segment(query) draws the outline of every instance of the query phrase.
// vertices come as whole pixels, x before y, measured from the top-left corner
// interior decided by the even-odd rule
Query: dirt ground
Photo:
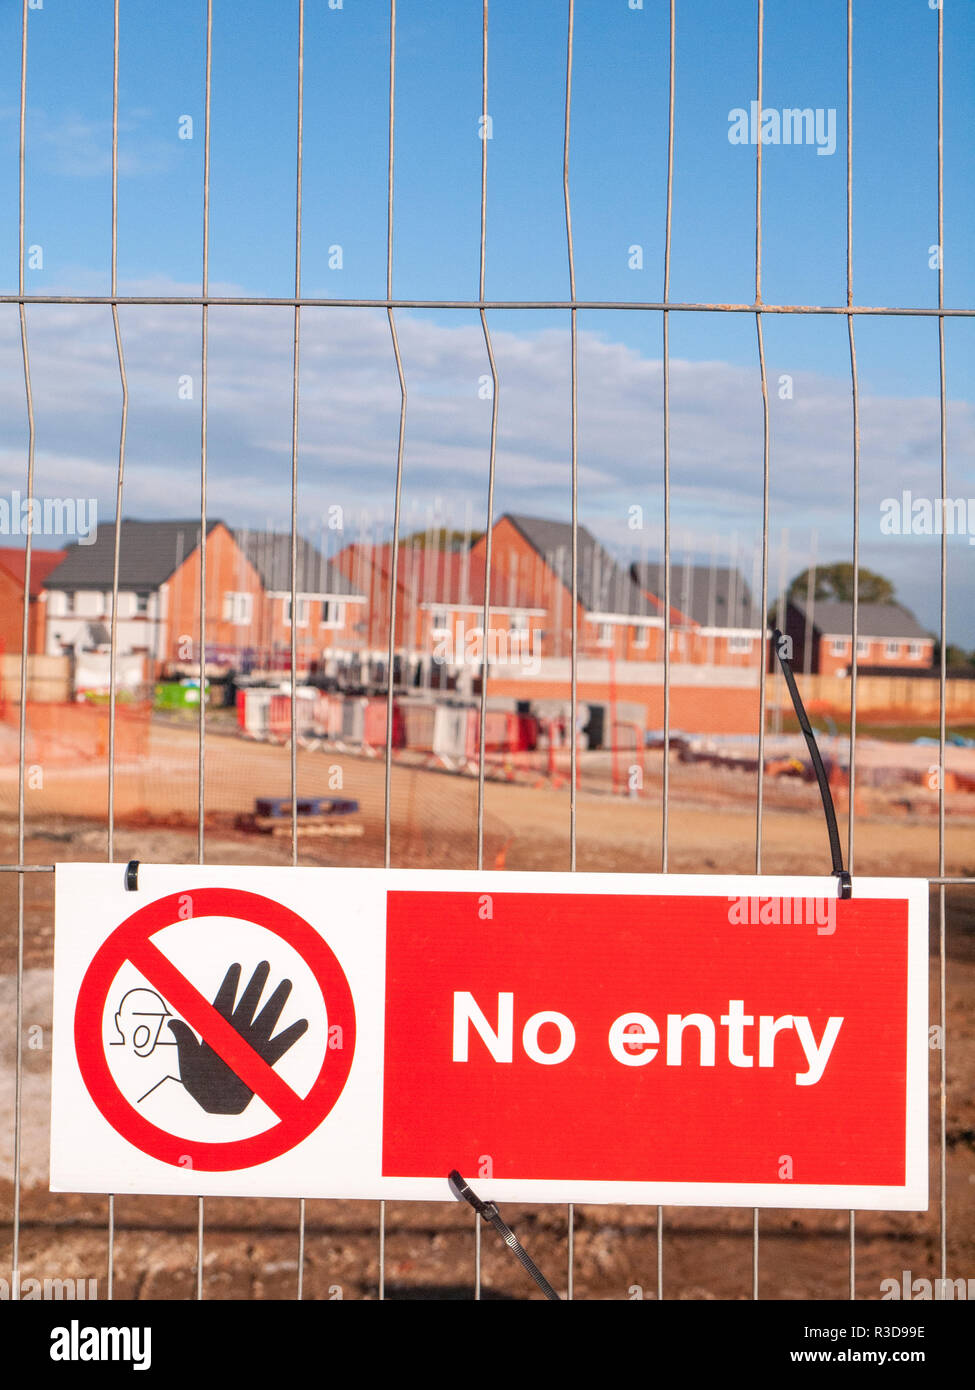
[[[684,1299],[750,1298],[753,1246],[751,1210],[666,1208],[659,1233],[656,1208],[577,1206],[573,1214],[574,1296],[595,1299],[655,1298],[657,1291],[657,1240],[663,1238],[664,1297]],[[50,996],[53,937],[53,873],[24,874],[24,1027],[39,1025],[43,1046],[25,1051],[20,1276],[97,1278],[99,1297],[107,1296],[107,1199],[47,1192]],[[946,887],[947,1134],[946,1185],[948,1273],[956,1278],[975,1278],[975,1025],[975,890]],[[191,730],[159,724],[146,762],[116,770],[114,859],[196,863],[197,747]],[[298,1288],[298,1202],[209,1199],[204,1203],[203,1288],[206,1298],[293,1298]],[[756,869],[755,775],[685,764],[671,759],[667,868],[676,871],[750,873]],[[256,796],[290,794],[289,750],[207,736],[204,858],[211,863],[291,863],[291,842],[234,828]],[[474,1296],[474,1214],[455,1204],[386,1203],[385,1296],[441,1300]],[[115,1201],[114,1292],[117,1297],[184,1298],[195,1295],[199,1205],[194,1200],[127,1197]],[[435,771],[395,765],[392,772],[391,857],[394,866],[473,867],[476,861],[476,781]],[[663,839],[661,755],[648,753],[643,796],[611,798],[606,760],[585,765],[577,801],[577,866],[590,871],[660,871]],[[844,1298],[849,1294],[850,1213],[763,1210],[759,1216],[759,1294],[768,1299]],[[104,766],[44,768],[40,784],[26,791],[24,863],[107,859],[107,775]],[[877,1299],[883,1279],[940,1275],[938,1124],[941,1051],[931,1050],[931,1204],[927,1213],[857,1213],[855,1251],[857,1296]],[[493,779],[486,787],[484,865],[509,869],[562,869],[570,866],[569,788]],[[374,1300],[379,1284],[379,1204],[309,1200],[305,1211],[304,1296]],[[930,876],[938,873],[937,797],[918,788],[893,792],[865,788],[857,797],[853,862],[856,873]],[[299,839],[298,862],[371,866],[383,863],[384,771],[382,760],[299,749],[298,795],[340,793],[358,799],[364,835],[356,839]],[[761,869],[768,872],[826,872],[830,859],[816,787],[783,779],[765,787]],[[565,1292],[568,1275],[568,1209],[510,1206],[503,1213],[553,1284]],[[10,1266],[12,1204],[13,1026],[0,1040],[0,1266]],[[482,1296],[497,1299],[541,1297],[493,1231],[482,1231]],[[0,875],[0,1015],[12,1021],[17,956],[18,874]],[[945,829],[945,873],[975,874],[975,818],[963,799],[951,799]],[[0,863],[18,863],[15,769],[0,766]],[[940,894],[932,891],[931,1019],[939,1020]]]

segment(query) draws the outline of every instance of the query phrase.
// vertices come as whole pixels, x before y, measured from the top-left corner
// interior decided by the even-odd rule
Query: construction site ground
[[[107,1294],[107,1198],[47,1191],[54,875],[24,874],[24,1024],[35,1044],[24,1050],[20,1277],[97,1279],[100,1298]],[[946,887],[946,928],[948,1273],[956,1278],[975,1278],[975,890]],[[192,724],[156,720],[146,758],[116,768],[114,859],[197,863],[198,739]],[[674,753],[669,771],[668,870],[693,873],[755,871],[757,786],[755,773],[681,762]],[[204,1295],[209,1298],[292,1298],[298,1286],[298,1202],[214,1199],[205,1201]],[[291,795],[290,749],[251,743],[216,728],[206,737],[204,855],[213,864],[289,864],[291,841],[235,828],[258,796]],[[663,764],[659,751],[646,752],[640,794],[612,796],[612,755],[581,754],[577,814],[577,865],[579,870],[656,872],[661,869]],[[477,781],[441,770],[396,764],[391,777],[391,862],[397,866],[471,868],[476,862]],[[474,1278],[473,1214],[456,1204],[386,1203],[386,1296],[399,1299],[471,1298]],[[484,865],[511,870],[566,870],[570,862],[568,760],[557,781],[499,763],[486,783]],[[196,1294],[197,1203],[191,1199],[129,1196],[115,1201],[115,1296],[183,1299]],[[103,760],[37,768],[25,793],[24,861],[39,864],[107,859],[108,774]],[[731,1299],[751,1297],[752,1211],[667,1207],[663,1227],[665,1297],[684,1299]],[[760,1214],[760,1295],[772,1299],[830,1299],[848,1296],[850,1215],[844,1211],[763,1210]],[[602,1299],[653,1298],[657,1289],[656,1208],[581,1206],[575,1208],[575,1297]],[[855,874],[931,877],[939,873],[938,792],[918,783],[857,790],[853,861]],[[938,1088],[942,1053],[930,1051],[931,1202],[927,1212],[856,1214],[856,1287],[859,1298],[881,1298],[881,1280],[940,1275]],[[297,750],[298,795],[355,798],[361,837],[299,836],[299,863],[381,866],[384,855],[384,760],[319,748]],[[306,1204],[304,1295],[311,1298],[372,1299],[378,1297],[378,1203],[314,1200]],[[816,785],[784,776],[765,783],[761,870],[778,873],[826,873],[830,857]],[[0,1264],[10,1264],[18,876],[0,873]],[[504,1213],[556,1288],[566,1290],[567,1208],[511,1206]],[[954,793],[946,798],[945,874],[975,874],[975,797]],[[520,1300],[541,1295],[488,1228],[483,1231],[483,1297]],[[17,769],[6,748],[0,771],[0,862],[18,862]],[[939,1022],[940,892],[931,896],[931,1019]],[[845,797],[838,807],[846,849]]]

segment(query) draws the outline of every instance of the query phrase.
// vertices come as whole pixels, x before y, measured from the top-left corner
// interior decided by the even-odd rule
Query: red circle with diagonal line
[[[296,912],[264,896],[236,889],[206,888],[166,896],[142,907],[112,932],[93,958],[80,987],[75,1015],[75,1047],[81,1074],[94,1102],[107,1121],[124,1138],[146,1154],[175,1166],[217,1172],[242,1169],[267,1162],[296,1147],[319,1126],[338,1100],[350,1072],[355,1046],[355,1014],[351,988],[338,960],[321,936]],[[266,928],[296,950],[310,968],[325,1000],[330,1032],[333,1025],[341,1027],[342,1049],[326,1050],[321,1069],[308,1093],[302,1098],[267,1064],[150,940],[154,933],[185,919],[186,897],[191,898],[193,917],[223,917]],[[138,1113],[120,1090],[108,1066],[101,1030],[108,990],[126,960],[136,967],[238,1076],[276,1113],[279,1122],[255,1136],[220,1142],[190,1140],[170,1134]]]

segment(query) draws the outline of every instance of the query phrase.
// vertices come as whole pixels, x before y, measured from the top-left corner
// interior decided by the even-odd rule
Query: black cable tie
[[[832,862],[832,874],[839,878],[839,897],[846,900],[852,896],[852,885],[850,873],[844,867],[836,816],[828,779],[816,739],[801,698],[789,658],[785,654],[786,639],[777,627],[773,630],[772,639],[800,727],[805,739],[819,787],[827,825]]]
[[[124,882],[126,891],[137,891],[139,886],[138,881],[139,861],[135,860],[128,861],[125,871]]]
[[[494,1226],[511,1251],[539,1286],[550,1301],[562,1301],[559,1295],[548,1282],[511,1230],[503,1220],[495,1203],[482,1201],[455,1168],[448,1175],[448,1182],[453,1193],[457,1199],[466,1201],[477,1214]]]

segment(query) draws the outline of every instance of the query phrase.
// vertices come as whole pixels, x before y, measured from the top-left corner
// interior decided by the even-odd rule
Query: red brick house
[[[451,679],[464,669],[471,671],[479,667],[484,597],[484,559],[477,547],[455,548],[423,544],[415,537],[399,543],[395,607],[396,649],[401,662],[399,680],[409,686],[441,685],[443,669]],[[361,651],[364,674],[380,677],[388,657],[392,556],[392,543],[370,546],[356,543],[343,550],[333,562],[350,583],[361,588],[366,596]],[[489,628],[490,664],[507,664],[509,651],[529,650],[544,616],[524,581],[492,565],[492,597]]]
[[[165,674],[198,674],[201,598],[201,529],[198,521],[143,521],[123,519],[119,538],[118,655],[142,655],[146,660],[146,680]],[[210,672],[290,670],[291,535],[230,530],[221,520],[207,522],[206,567],[206,668]],[[93,544],[72,546],[44,582],[46,605],[45,649],[52,654],[109,649],[114,565],[115,527],[102,525]],[[354,647],[355,612],[364,602],[309,543],[299,536],[297,550],[298,670],[306,671],[340,649]]]
[[[906,674],[930,668],[934,656],[934,640],[907,609],[898,603],[859,604],[857,655],[857,667]],[[819,599],[811,605],[795,598],[787,603],[784,631],[792,640],[794,665],[801,670],[806,666],[806,643],[810,643],[809,668],[812,674],[848,675],[852,662],[853,603]]]

